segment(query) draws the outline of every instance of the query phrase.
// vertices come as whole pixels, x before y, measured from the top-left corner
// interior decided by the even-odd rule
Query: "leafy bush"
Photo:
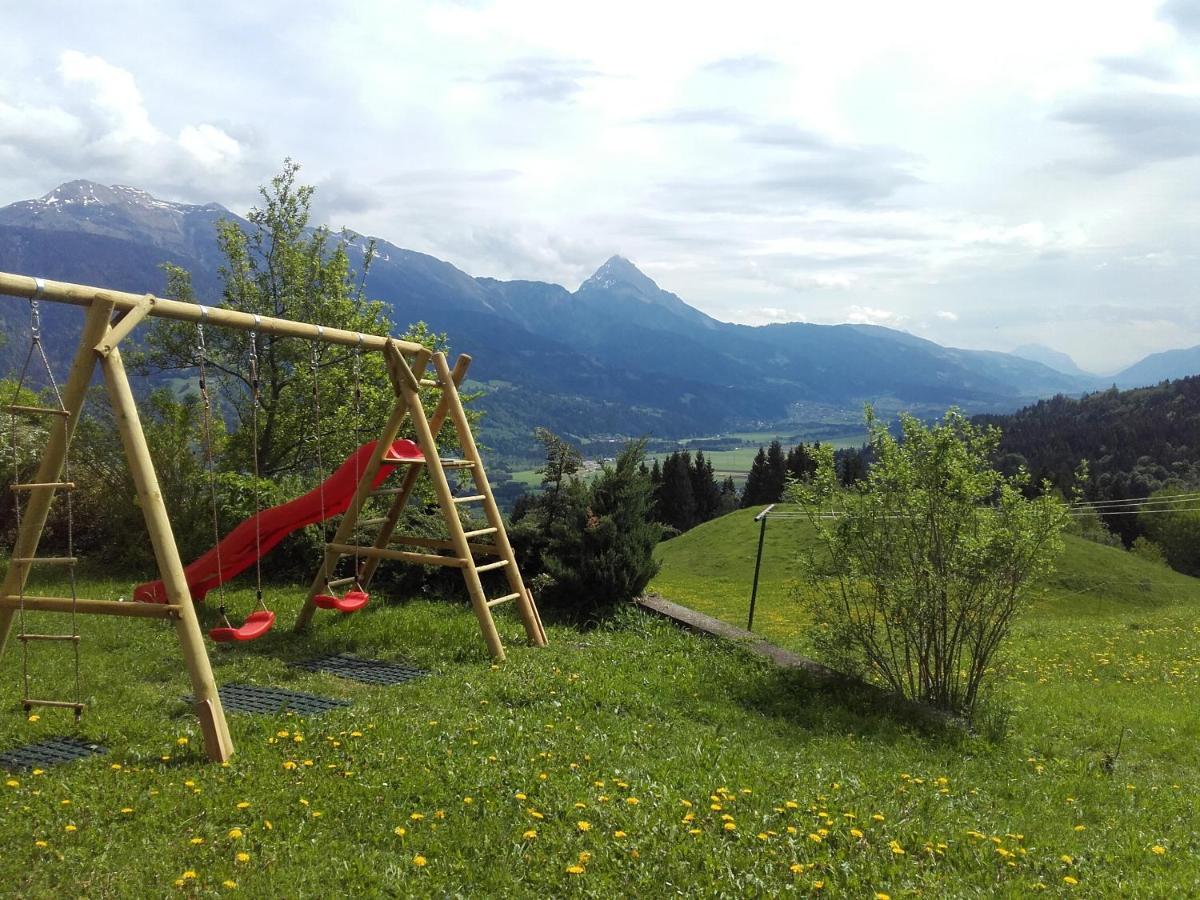
[[[874,463],[864,482],[840,491],[830,448],[821,449],[817,473],[809,483],[792,485],[791,495],[805,507],[818,539],[816,550],[805,550],[809,590],[801,594],[810,605],[818,644],[835,665],[866,673],[901,696],[969,716],[975,709],[996,653],[1008,635],[1014,618],[1028,603],[1027,585],[1048,571],[1061,548],[1061,532],[1068,516],[1064,504],[1047,494],[1032,500],[1023,497],[1024,473],[1006,478],[990,466],[1000,432],[974,426],[955,410],[929,428],[907,414],[901,417],[902,440],[896,440],[868,409],[867,421]]]

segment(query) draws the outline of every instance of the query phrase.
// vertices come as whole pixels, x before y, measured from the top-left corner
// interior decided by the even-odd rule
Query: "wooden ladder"
[[[372,457],[361,474],[355,497],[330,541],[297,624],[297,630],[306,628],[316,607],[312,598],[330,589],[353,583],[367,588],[382,560],[461,568],[473,608],[491,656],[503,661],[505,653],[491,611],[503,603],[514,602],[531,644],[545,647],[546,637],[536,606],[521,575],[457,389],[469,368],[470,357],[462,354],[451,371],[444,354],[417,354],[410,363],[392,346],[385,350],[390,377],[398,400]],[[394,533],[422,472],[429,474],[448,534],[444,539]],[[423,460],[409,461],[400,486],[371,490],[372,484],[405,417],[411,417]],[[449,418],[463,452],[460,458],[442,458],[436,438]],[[460,507],[471,502],[481,504],[487,523],[485,528],[465,531],[460,516]],[[509,591],[490,599],[484,590],[480,574],[503,570]],[[359,519],[363,508],[369,498],[392,496],[387,514],[379,519]],[[455,496],[446,471],[464,470],[470,473],[475,492]],[[330,580],[339,559],[353,556],[357,567],[354,576]],[[426,416],[420,389],[434,389],[441,393],[432,416]],[[353,540],[359,528],[379,528],[371,546]],[[432,359],[434,378],[424,378],[425,370]],[[495,559],[481,564],[478,557]]]

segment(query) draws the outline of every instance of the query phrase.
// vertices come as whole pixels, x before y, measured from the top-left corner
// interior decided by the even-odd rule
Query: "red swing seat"
[[[357,588],[353,588],[345,593],[343,597],[339,597],[329,594],[322,594],[314,596],[313,601],[318,608],[335,610],[347,614],[361,610],[369,602],[369,593]]]
[[[221,626],[210,629],[209,636],[216,643],[245,642],[255,640],[270,631],[276,620],[275,612],[268,610],[257,610],[249,615],[240,627]]]

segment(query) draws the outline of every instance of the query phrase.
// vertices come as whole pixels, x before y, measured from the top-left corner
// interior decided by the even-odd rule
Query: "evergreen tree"
[[[765,502],[762,498],[766,495],[768,477],[766,451],[761,445],[748,474],[742,497],[742,507],[749,507]]]
[[[659,513],[663,523],[681,532],[686,530],[696,524],[696,503],[693,491],[691,473],[691,458],[688,452],[675,452],[664,460],[662,471],[662,482],[659,492]]]
[[[618,456],[613,466],[604,465],[600,475],[590,484],[575,480],[569,487],[568,515],[558,524],[546,556],[546,571],[553,580],[545,595],[551,604],[568,607],[583,615],[602,613],[637,596],[658,570],[652,551],[662,537],[662,528],[651,516],[651,487],[649,477],[639,470],[644,451],[644,442],[631,442]]]
[[[716,481],[711,461],[706,459],[702,451],[697,449],[694,463],[689,472],[691,480],[695,505],[695,520],[693,524],[699,524],[709,520],[717,514],[720,497],[720,489]]]
[[[786,458],[780,442],[774,439],[768,447],[766,455],[766,479],[764,485],[764,494],[762,502],[773,503],[781,500],[786,480],[787,471]]]

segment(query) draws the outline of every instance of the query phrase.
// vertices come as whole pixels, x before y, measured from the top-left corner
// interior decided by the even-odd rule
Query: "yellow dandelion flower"
[[[402,837],[406,835],[407,831],[403,826],[397,826],[393,829],[393,833],[397,836]]]
[[[689,834],[698,835],[702,833],[702,830],[699,828],[693,828],[689,830]]]
[[[577,827],[580,832],[588,832],[592,827],[590,823],[586,821],[577,821]]]
[[[237,802],[236,806],[239,810],[243,810],[247,809],[252,805],[246,801],[242,801],[238,803]]]
[[[40,720],[40,716],[37,714],[32,714],[27,717],[27,721],[32,723],[36,722]]]
[[[196,836],[190,839],[190,843],[193,845],[200,845],[204,843],[204,838]]]
[[[131,814],[135,811],[129,807],[125,807],[120,810],[121,814],[127,815]]]
[[[825,883],[823,880],[819,880],[812,883],[812,889],[816,891],[821,891],[825,888]]]
[[[514,795],[516,799],[521,801],[525,801],[528,797],[522,792],[518,792]]]
[[[19,781],[12,779],[8,779],[5,783],[7,787],[14,788],[18,788],[20,785]]]
[[[785,808],[792,810],[799,809],[799,804],[795,801],[789,800],[784,803]]]
[[[423,855],[415,855],[412,861],[415,866],[419,867],[423,867],[427,865],[427,859]]]
[[[415,812],[410,815],[410,820],[415,822],[423,820],[425,817],[421,812]]]
[[[185,880],[193,880],[197,878],[197,873],[193,870],[188,870],[183,873],[181,877]]]
[[[239,863],[245,863],[249,862],[251,858],[249,852],[238,852],[235,856],[236,861]]]
[[[235,840],[243,838],[243,833],[241,829],[236,827],[229,830],[228,835],[229,838]]]
[[[724,830],[731,832],[736,831],[736,824],[732,821],[726,821],[723,826]]]
[[[884,892],[876,892],[874,896],[875,896],[875,900],[890,900],[890,895]]]
[[[636,797],[628,797],[625,802],[629,805],[634,806],[632,805],[636,805],[641,801]]]
[[[1151,848],[1151,852],[1155,854],[1160,856],[1164,855],[1166,851],[1164,847],[1160,845],[1155,845]]]
[[[904,849],[897,840],[892,840],[889,844],[889,848],[894,855],[904,855],[906,851]]]
[[[1073,886],[1079,884],[1078,879],[1070,875],[1066,875],[1068,876],[1064,876],[1063,880],[1065,884]]]
[[[885,822],[885,817],[881,814],[877,813],[872,815],[872,820],[876,822]]]
[[[590,861],[592,857],[592,853],[585,851],[581,851],[578,856],[578,860],[580,864],[585,864]]]
[[[66,832],[71,833],[75,832],[78,830],[76,825],[72,824],[67,824],[64,829]]]
[[[585,871],[583,866],[577,864],[573,864],[565,868],[565,870],[568,874],[577,875],[582,875]]]
[[[474,799],[469,796],[465,796],[463,800],[464,805],[470,805],[474,803]]]
[[[288,770],[292,770],[296,768],[297,764],[291,760],[286,760],[282,765],[283,769]]]
[[[270,820],[264,820],[263,825],[265,830],[269,831],[273,829],[273,826]]]
[[[48,847],[48,842],[44,840],[35,840],[35,846],[42,849]]]
[[[613,833],[614,838],[619,839],[624,839],[628,834],[622,830],[618,830]]]
[[[851,828],[849,833],[856,839],[860,839],[865,835],[860,829],[856,828]]]
[[[809,841],[816,843],[821,843],[823,839],[819,834],[814,833],[810,833],[808,836]]]
[[[227,889],[233,889],[237,888],[237,883],[231,879],[227,879],[221,883]]]
[[[31,774],[35,776],[41,776],[45,774],[45,770],[38,768],[33,769]]]
[[[189,738],[185,736],[181,736],[176,741],[177,745],[182,746],[187,746],[189,742]]]
[[[1086,830],[1086,825],[1080,824],[1074,826],[1074,831],[1079,832]]]
[[[794,874],[801,874],[804,870],[804,866],[799,863],[793,863],[788,869]]]
[[[522,838],[525,840],[533,840],[537,838],[537,833],[536,829],[529,829],[522,833]]]
[[[1059,857],[1060,861],[1070,866],[1073,862],[1073,857],[1067,854],[1064,854]]]

